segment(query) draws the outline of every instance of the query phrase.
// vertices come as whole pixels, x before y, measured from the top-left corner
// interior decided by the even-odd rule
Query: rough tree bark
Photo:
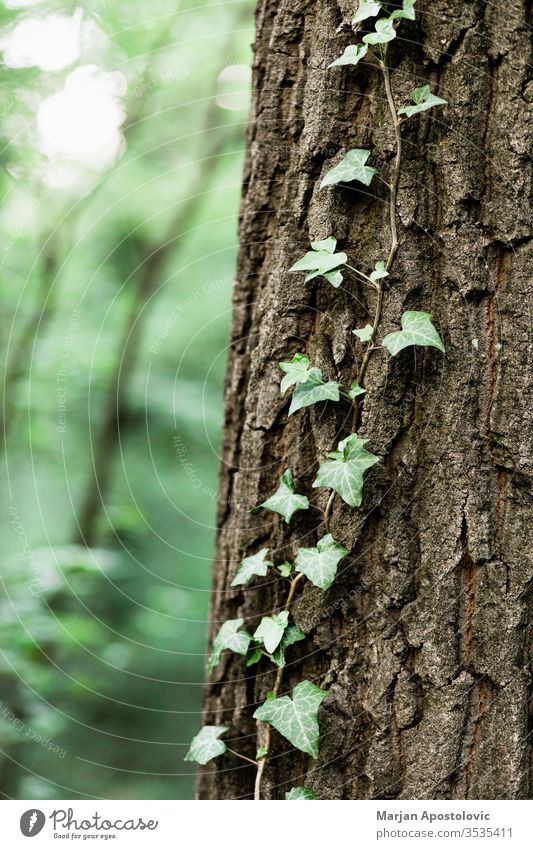
[[[533,564],[527,538],[530,509],[532,411],[529,395],[530,344],[531,190],[531,2],[434,0],[417,3],[417,22],[403,22],[389,55],[395,99],[406,104],[411,89],[426,82],[450,104],[443,112],[422,115],[404,126],[404,157],[399,194],[400,252],[386,292],[382,334],[397,329],[403,309],[427,309],[445,338],[446,357],[430,349],[408,349],[394,359],[378,353],[371,360],[360,430],[383,461],[366,474],[364,506],[356,512],[335,498],[331,534],[350,549],[333,587],[325,594],[307,583],[293,608],[295,619],[310,636],[294,647],[281,692],[305,677],[330,690],[320,712],[320,758],[313,763],[274,732],[274,756],[265,770],[264,798],[281,798],[293,784],[314,788],[320,798],[355,799],[400,798],[530,798],[531,594]],[[243,616],[253,627],[259,616],[283,605],[279,583],[258,579],[247,588],[228,588],[239,560],[267,545],[277,558],[294,556],[296,545],[312,545],[322,532],[318,511],[298,512],[289,527],[273,514],[247,512],[276,489],[279,474],[290,466],[302,491],[323,508],[328,493],[310,488],[319,463],[351,426],[342,404],[317,405],[287,418],[288,400],[280,398],[278,362],[305,350],[330,379],[352,382],[359,352],[352,329],[366,323],[373,309],[372,292],[351,281],[336,291],[323,279],[308,284],[287,270],[313,239],[336,235],[343,250],[365,267],[386,255],[389,239],[386,186],[374,180],[370,191],[357,184],[319,190],[319,179],[338,159],[337,152],[358,146],[372,149],[385,180],[390,173],[394,139],[381,78],[375,67],[326,69],[352,39],[348,28],[356,4],[345,0],[259,0],[253,102],[240,229],[241,238],[227,386],[218,543],[214,572],[213,631],[226,619]],[[255,756],[254,707],[272,686],[274,675],[268,662],[246,671],[241,657],[227,653],[206,690],[205,722],[232,725],[232,747]],[[255,771],[228,754],[204,768],[199,780],[199,798],[251,798]]]

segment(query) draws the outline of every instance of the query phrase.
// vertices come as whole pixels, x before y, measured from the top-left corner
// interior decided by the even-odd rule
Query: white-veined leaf
[[[227,749],[226,745],[222,740],[218,739],[221,735],[228,731],[230,727],[222,726],[206,726],[192,739],[189,750],[185,756],[185,761],[192,761],[204,765],[212,759],[224,753]]]
[[[328,534],[318,541],[316,548],[299,548],[295,561],[296,572],[301,572],[316,586],[323,590],[328,589],[335,579],[339,561],[348,554],[347,549],[333,539],[332,534]]]
[[[320,704],[327,697],[327,692],[316,686],[311,681],[301,681],[292,692],[292,699],[287,695],[277,698],[270,698],[254,712],[253,718],[269,723],[293,745],[297,748],[316,759],[318,755],[319,727],[318,722],[318,712]]]
[[[278,488],[274,494],[259,506],[278,513],[284,518],[286,523],[289,523],[292,516],[297,510],[306,510],[309,506],[309,502],[307,497],[296,493],[291,470],[287,469],[280,478],[280,483]]]
[[[274,566],[271,561],[265,560],[269,550],[268,548],[263,548],[256,554],[246,557],[242,561],[230,586],[238,586],[246,583],[254,576],[266,576],[268,567]]]
[[[347,504],[352,507],[359,507],[362,501],[364,472],[379,461],[379,457],[367,451],[364,446],[369,440],[359,438],[356,434],[352,434],[338,444],[338,450],[329,454],[330,459],[320,465],[313,487],[324,487],[332,489],[340,495]]]
[[[445,349],[440,336],[433,325],[430,314],[422,311],[407,311],[402,314],[401,320],[402,330],[388,334],[383,340],[383,344],[393,356],[397,354],[406,347],[416,345],[434,347],[444,353]]]
[[[371,166],[365,165],[370,155],[370,151],[365,149],[353,149],[348,151],[340,162],[326,173],[321,183],[321,188],[327,186],[338,184],[340,182],[350,182],[355,180],[369,187],[373,176],[377,173],[377,169]]]

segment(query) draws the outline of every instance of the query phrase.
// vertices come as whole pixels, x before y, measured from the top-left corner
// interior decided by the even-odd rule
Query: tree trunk
[[[370,360],[359,432],[382,461],[366,473],[363,507],[354,510],[335,497],[330,524],[331,534],[351,551],[326,594],[306,582],[291,612],[308,637],[292,648],[281,693],[305,678],[330,691],[320,710],[320,757],[312,762],[273,731],[273,754],[264,771],[263,798],[280,799],[293,784],[313,788],[320,799],[530,799],[531,588],[533,565],[527,540],[533,460],[529,446],[533,414],[528,396],[530,360],[529,270],[531,266],[531,83],[531,2],[434,0],[416,3],[417,21],[403,21],[388,55],[395,101],[408,104],[410,90],[426,83],[450,104],[406,122],[398,207],[400,250],[386,289],[380,336],[397,329],[404,309],[427,310],[445,340],[446,356],[431,348],[408,348],[395,358],[380,350]],[[248,512],[276,490],[280,474],[290,466],[301,491],[323,510],[329,493],[311,488],[319,463],[352,428],[344,405],[321,403],[287,417],[288,399],[280,397],[278,362],[304,351],[326,376],[350,386],[362,351],[351,330],[370,322],[375,307],[372,290],[347,279],[338,291],[320,277],[305,285],[303,275],[286,273],[314,240],[334,235],[353,261],[368,268],[387,254],[390,241],[387,188],[383,182],[319,189],[320,178],[339,158],[336,153],[355,147],[371,149],[384,180],[390,179],[395,142],[381,75],[375,65],[326,69],[354,39],[349,30],[355,4],[344,0],[262,0],[258,3],[254,93],[240,227],[240,244],[226,397],[219,523],[211,619],[214,632],[223,620],[242,616],[253,631],[261,615],[284,606],[280,582],[267,579],[232,589],[230,583],[240,559],[266,546],[279,563],[323,534],[318,510],[299,511],[288,526],[273,512]],[[266,660],[247,670],[242,657],[226,652],[206,691],[205,723],[231,725],[231,747],[254,758],[256,726],[251,714],[273,686],[274,672]],[[199,798],[251,798],[255,771],[228,754],[201,770]]]

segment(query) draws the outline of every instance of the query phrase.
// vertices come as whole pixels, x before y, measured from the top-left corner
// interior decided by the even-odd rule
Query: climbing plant
[[[337,240],[332,236],[311,243],[309,251],[289,268],[292,273],[306,272],[305,283],[320,277],[336,289],[344,283],[345,277],[354,276],[372,291],[374,304],[372,322],[353,330],[360,347],[358,371],[348,387],[325,377],[304,352],[295,353],[290,361],[281,362],[281,395],[292,392],[288,416],[316,403],[346,403],[352,406],[352,431],[333,448],[319,467],[312,487],[329,492],[321,524],[324,530],[315,547],[298,548],[293,563],[276,564],[268,558],[268,548],[243,559],[230,585],[241,586],[260,576],[275,572],[287,587],[284,609],[263,617],[253,634],[243,628],[242,618],[226,621],[215,636],[208,664],[210,673],[218,664],[224,650],[242,655],[248,668],[265,657],[277,668],[272,689],[253,715],[258,723],[258,741],[255,760],[230,749],[221,737],[230,730],[228,726],[204,726],[192,742],[186,758],[203,764],[228,751],[256,767],[254,799],[261,799],[263,777],[269,758],[272,728],[297,748],[316,760],[319,746],[319,709],[328,692],[307,680],[300,681],[290,693],[281,694],[286,650],[306,636],[289,614],[298,587],[305,579],[324,592],[335,580],[339,563],[350,552],[329,532],[329,521],[334,499],[338,496],[353,509],[362,506],[365,472],[381,460],[367,446],[370,440],[360,437],[358,430],[365,393],[365,380],[370,357],[387,351],[393,357],[408,346],[433,347],[444,353],[444,345],[428,312],[411,310],[403,313],[399,329],[388,334],[379,341],[387,282],[399,252],[397,199],[402,165],[402,124],[411,117],[436,106],[446,105],[446,101],[432,93],[428,85],[412,90],[410,104],[398,109],[392,91],[388,59],[389,43],[395,39],[401,19],[415,20],[415,0],[395,4],[360,0],[352,23],[355,34],[367,29],[360,42],[349,46],[329,67],[356,65],[367,57],[381,72],[396,145],[388,187],[390,243],[387,254],[370,259],[364,269],[353,266],[345,252],[337,250]],[[353,181],[369,186],[378,173],[368,149],[352,148],[322,178],[321,189]],[[312,507],[307,495],[299,493],[290,468],[282,474],[278,489],[254,511],[264,509],[278,513],[287,524],[296,512]],[[285,795],[287,800],[308,800],[317,798],[311,789],[295,786]]]

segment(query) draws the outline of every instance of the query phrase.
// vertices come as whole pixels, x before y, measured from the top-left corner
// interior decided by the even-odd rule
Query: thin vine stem
[[[389,186],[389,213],[391,240],[388,256],[385,265],[385,269],[389,274],[395,261],[399,245],[397,225],[397,199],[401,172],[402,154],[401,120],[398,115],[392,91],[388,61],[388,44],[381,51],[381,58],[379,64],[383,77],[389,111],[393,122],[396,144],[395,160],[392,180]],[[381,320],[383,304],[384,284],[381,278],[376,285],[377,296],[372,331],[358,373],[357,382],[362,389],[371,355],[376,348],[373,343]],[[352,426],[352,432],[356,431],[358,426],[361,407],[360,398],[355,398],[354,403],[354,412]]]
[[[265,723],[264,728],[264,733],[260,741],[261,734],[258,735],[258,741],[263,749],[267,750],[267,754],[259,761],[255,780],[254,797],[256,801],[261,799],[261,789],[263,776],[266,764],[268,760],[268,751],[270,746],[271,732],[271,728],[269,724]],[[304,577],[304,573],[300,573],[290,581],[290,587],[284,608],[287,612],[293,601],[296,589],[299,583]],[[278,697],[281,687],[283,676],[283,667],[279,666],[277,670],[274,685],[272,691],[274,697]]]
[[[242,760],[246,761],[246,762],[255,766],[256,766],[260,765],[258,761],[250,758],[234,750],[229,747],[227,747],[227,751],[231,753],[235,756]]]

